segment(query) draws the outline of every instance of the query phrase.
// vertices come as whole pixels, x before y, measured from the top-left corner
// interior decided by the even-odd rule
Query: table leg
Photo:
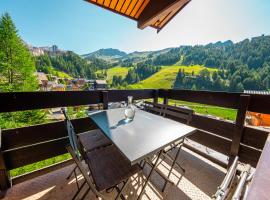
[[[147,177],[146,181],[143,186],[141,191],[137,199],[139,200],[141,198],[145,188],[148,183],[151,176],[157,166],[158,162],[159,159],[162,154],[162,149],[158,154],[156,161],[154,163],[154,165],[153,165],[151,170],[150,171],[149,175]]]

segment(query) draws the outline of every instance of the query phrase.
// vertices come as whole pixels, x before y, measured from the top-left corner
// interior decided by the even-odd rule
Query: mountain
[[[218,90],[216,91],[224,90],[233,92],[237,92],[245,90],[270,90],[270,36],[260,36],[234,43],[230,40],[223,42],[210,43],[206,45],[183,46],[155,51],[146,51],[140,52],[136,51],[128,54],[122,51],[115,49],[103,49],[81,56],[74,53],[65,53],[53,55],[49,51],[45,53],[49,58],[51,62],[44,62],[40,61],[39,69],[46,69],[46,66],[50,65],[59,71],[63,71],[74,77],[80,76],[90,78],[106,78],[111,82],[113,87],[125,87],[131,84],[150,85],[151,80],[159,80],[155,76],[163,66],[183,66],[190,67],[196,65],[209,68],[218,69],[216,73],[211,74],[208,70],[201,69],[202,73],[187,73],[187,71],[180,71],[176,74],[177,70],[172,72],[175,74],[172,76],[171,71],[161,71],[158,75],[163,78],[169,77],[177,77],[178,83],[172,83],[171,78],[169,85],[183,89],[187,89]],[[142,82],[151,76],[154,76],[146,82]]]
[[[100,49],[96,51],[92,52],[88,54],[81,55],[83,59],[84,58],[90,61],[94,59],[99,59],[104,61],[110,64],[118,65],[128,65],[132,64],[146,61],[149,58],[155,58],[160,55],[164,54],[170,51],[173,48],[168,48],[160,50],[154,51],[144,51],[138,52],[140,51],[135,51],[131,53],[128,54],[124,52],[117,49],[108,48],[106,49]]]
[[[100,49],[91,53],[82,55],[82,57],[88,60],[93,60],[91,59],[96,58],[104,60],[110,63],[112,63],[117,62],[119,58],[125,57],[128,54],[124,52],[117,49],[109,48],[105,49]]]

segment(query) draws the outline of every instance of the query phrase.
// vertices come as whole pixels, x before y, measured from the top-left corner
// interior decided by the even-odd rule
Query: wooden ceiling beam
[[[138,19],[138,28],[143,29],[148,26],[151,26],[153,22],[157,21],[162,15],[165,15],[174,10],[181,10],[181,8],[185,6],[191,0],[151,0],[143,11]]]

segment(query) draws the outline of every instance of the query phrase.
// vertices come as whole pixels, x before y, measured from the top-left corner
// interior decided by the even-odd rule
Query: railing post
[[[159,92],[156,88],[154,91],[154,96],[153,101],[156,105],[158,102],[158,100]]]
[[[5,195],[7,190],[10,186],[11,185],[10,183],[8,171],[7,171],[3,156],[1,148],[2,146],[2,139],[1,128],[0,130],[0,190],[1,190],[0,194],[0,198],[3,198]]]
[[[168,105],[168,90],[164,90],[164,94],[165,94],[163,101],[163,104]]]
[[[108,108],[108,101],[109,103],[108,98],[108,91],[102,91],[102,97],[103,109],[107,110]]]
[[[238,106],[237,117],[236,119],[234,132],[233,134],[231,147],[230,152],[230,158],[228,167],[231,165],[234,158],[234,157],[238,155],[240,147],[240,143],[242,139],[245,122],[246,113],[248,109],[250,99],[250,95],[246,95],[242,94],[243,95],[240,95]]]

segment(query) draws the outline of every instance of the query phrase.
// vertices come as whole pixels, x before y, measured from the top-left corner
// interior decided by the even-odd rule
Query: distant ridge
[[[105,48],[107,49],[100,49],[91,53],[82,55],[83,58],[100,57],[115,57],[117,58],[122,57],[127,55],[128,54],[123,51],[121,51],[117,49],[109,48]]]

